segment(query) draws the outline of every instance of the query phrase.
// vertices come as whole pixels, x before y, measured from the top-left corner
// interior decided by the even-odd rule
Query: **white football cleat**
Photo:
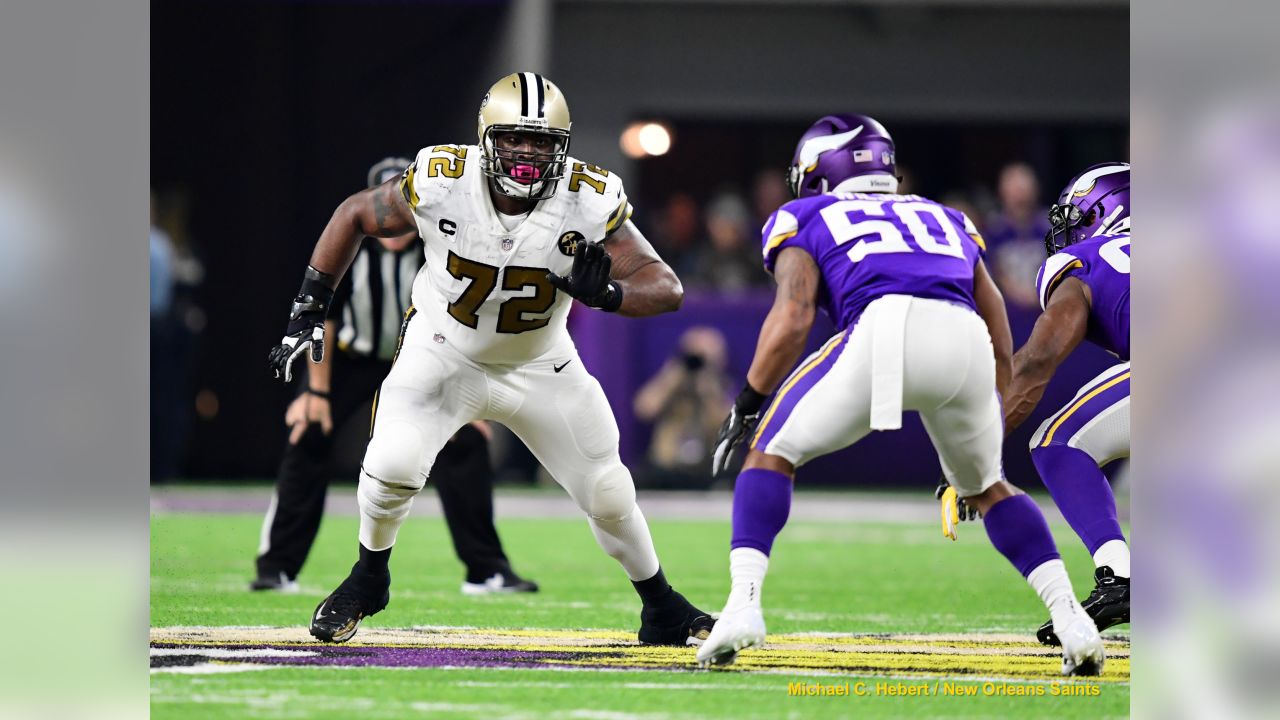
[[[698,649],[696,657],[699,666],[704,668],[713,665],[727,665],[734,662],[740,650],[764,644],[766,632],[765,625],[760,607],[755,605],[749,605],[732,611],[726,610],[720,614],[711,633]]]
[[[1062,676],[1095,676],[1101,674],[1105,660],[1103,643],[1093,620],[1082,610],[1073,616],[1064,630],[1055,626],[1054,631],[1062,645],[1063,655]]]

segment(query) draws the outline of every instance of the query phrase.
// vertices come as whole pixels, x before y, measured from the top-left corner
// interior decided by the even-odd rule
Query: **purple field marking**
[[[265,657],[245,658],[245,662],[286,666],[408,667],[509,667],[562,666],[590,658],[622,657],[622,653],[596,650],[585,652],[520,650],[484,648],[441,648],[419,647],[355,646],[348,647],[307,645],[306,649],[319,655],[307,657]],[[237,649],[300,649],[297,645],[258,644],[210,645],[191,645],[156,642],[153,647],[162,648],[187,649],[195,657],[212,648]],[[638,664],[614,665],[610,662],[610,667],[645,669],[651,669],[652,665]]]

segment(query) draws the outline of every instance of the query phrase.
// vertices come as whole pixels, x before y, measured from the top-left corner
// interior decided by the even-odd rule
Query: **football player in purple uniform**
[[[696,656],[702,665],[731,663],[739,650],[763,643],[765,632],[760,595],[772,545],[788,517],[795,469],[806,462],[852,444],[874,430],[900,429],[904,410],[918,411],[941,460],[944,474],[959,494],[984,513],[990,541],[1027,579],[1050,610],[1058,636],[1064,639],[1063,674],[1097,674],[1103,666],[1103,647],[1095,625],[1077,602],[1043,515],[1033,501],[1003,478],[1001,459],[1003,428],[999,395],[1009,380],[1012,340],[1003,300],[982,261],[983,241],[970,220],[960,212],[918,196],[897,194],[895,147],[886,129],[873,118],[858,115],[831,115],[818,120],[800,139],[788,176],[793,199],[773,214],[763,229],[764,264],[779,284],[775,302],[762,328],[747,383],[722,427],[713,460],[713,472],[723,470],[735,446],[748,439],[749,450],[735,486],[730,561],[732,588],[720,618]],[[794,370],[819,306],[840,331]]]
[[[1126,163],[1104,163],[1090,167],[1072,179],[1050,211],[1051,230],[1046,237],[1047,258],[1036,280],[1043,311],[1025,345],[1014,355],[1012,379],[1002,401],[1007,432],[1015,428],[1032,413],[1059,364],[1085,339],[1115,355],[1121,361],[1084,385],[1071,401],[1040,425],[1030,443],[1033,462],[1061,512],[1088,548],[1095,561],[1095,589],[1082,604],[1100,630],[1129,621],[1130,552],[1117,517],[1115,500],[1101,466],[1130,454],[1129,402],[1130,398],[1129,328],[1130,260],[1130,166]],[[1050,621],[1038,629],[1037,639],[1048,645],[1060,644]]]

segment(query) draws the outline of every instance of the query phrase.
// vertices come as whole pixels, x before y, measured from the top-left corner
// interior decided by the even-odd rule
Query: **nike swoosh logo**
[[[799,154],[799,163],[802,168],[806,168],[813,164],[824,153],[842,146],[856,137],[863,130],[864,126],[859,126],[852,130],[832,135],[813,138],[806,142],[802,147]]]
[[[573,361],[571,360],[557,366],[553,366],[554,373],[558,373],[562,370],[569,364]]]

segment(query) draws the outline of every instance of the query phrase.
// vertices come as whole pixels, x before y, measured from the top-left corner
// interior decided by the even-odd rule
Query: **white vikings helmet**
[[[482,152],[481,167],[495,189],[508,196],[541,201],[554,195],[558,180],[564,175],[569,144],[571,123],[568,106],[558,87],[538,73],[518,72],[504,77],[491,86],[481,104],[478,117],[478,133]],[[501,139],[506,134],[533,134],[536,139],[532,149],[517,151],[505,146]]]

